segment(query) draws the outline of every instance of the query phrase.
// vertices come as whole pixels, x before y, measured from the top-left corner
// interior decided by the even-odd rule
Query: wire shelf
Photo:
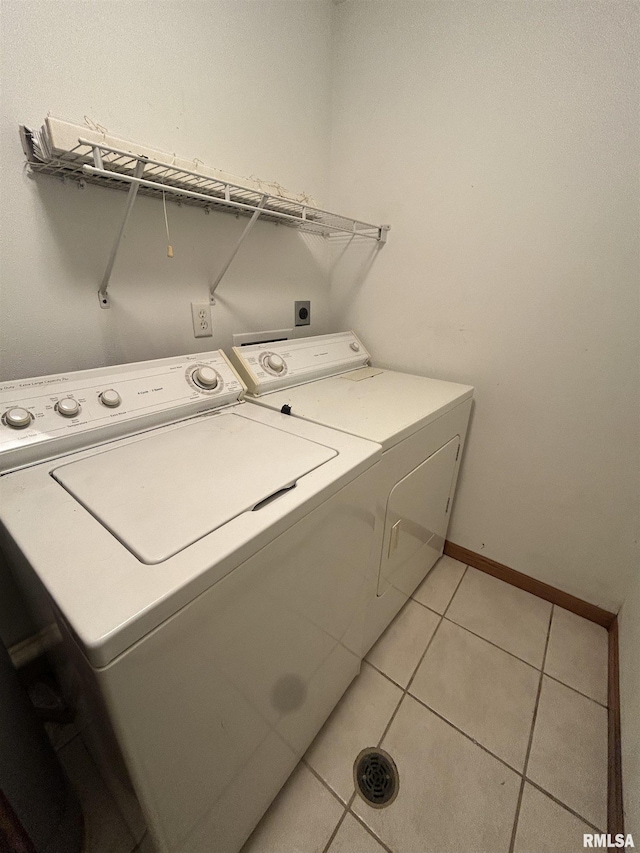
[[[87,139],[72,132],[81,129],[60,121],[48,119],[41,131],[34,131],[20,125],[20,133],[29,169],[33,172],[95,185],[128,191],[127,204],[98,293],[101,308],[108,308],[110,304],[107,289],[121,239],[137,194],[173,200],[178,203],[202,208],[207,212],[214,210],[249,217],[249,221],[233,250],[210,287],[210,302],[215,303],[215,291],[244,240],[258,218],[324,236],[344,235],[374,239],[380,246],[386,242],[389,225],[379,226],[323,210],[307,203],[263,190],[258,181],[255,187],[236,184],[207,173],[213,171],[203,166],[199,172],[184,167],[185,161],[169,162],[170,155],[157,154],[160,159],[115,147],[112,142]],[[56,146],[50,128],[50,120],[65,142]],[[72,135],[64,137],[64,128],[71,128]]]
[[[44,161],[39,160],[35,153],[30,131],[25,129],[27,160],[31,172],[80,181],[95,185],[127,190],[133,182],[137,184],[140,195],[172,198],[176,202],[201,208],[249,216],[257,209],[262,199],[266,198],[260,210],[261,219],[328,236],[337,233],[360,236],[384,242],[389,227],[375,225],[320,209],[307,204],[261,190],[238,185],[192,171],[81,138],[76,147]],[[139,163],[142,167],[142,177],[134,177]]]

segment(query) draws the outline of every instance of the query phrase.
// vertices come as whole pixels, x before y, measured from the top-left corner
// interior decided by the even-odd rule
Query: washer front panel
[[[115,366],[0,383],[0,471],[20,466],[101,440],[181,418],[209,409],[216,409],[237,401],[243,396],[244,386],[223,353],[218,351],[126,365]],[[209,389],[198,384],[198,372],[202,368],[214,371],[218,380],[215,388]]]

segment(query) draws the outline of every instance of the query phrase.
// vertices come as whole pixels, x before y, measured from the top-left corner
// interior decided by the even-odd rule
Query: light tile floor
[[[442,558],[368,655],[359,674],[244,847],[242,853],[548,853],[576,853],[583,850],[583,832],[606,832],[607,740],[607,631],[596,625],[448,557]],[[132,837],[112,804],[80,738],[70,729],[54,732],[62,761],[79,791],[88,822],[87,853],[133,853]],[[379,745],[393,756],[401,776],[398,797],[387,809],[373,809],[354,793],[352,765],[360,750]]]
[[[443,557],[368,655],[362,669],[241,853],[515,853],[572,853],[583,850],[583,833],[606,831],[607,759],[607,630],[448,557]],[[398,799],[385,809],[374,809],[354,793],[352,765],[360,750],[377,745],[391,754],[400,772]]]

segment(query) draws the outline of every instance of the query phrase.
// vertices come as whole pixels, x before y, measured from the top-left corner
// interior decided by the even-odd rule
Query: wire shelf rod
[[[111,274],[117,255],[119,247],[125,227],[131,213],[140,184],[131,183],[128,195],[127,203],[121,224],[116,236],[103,278],[98,294],[100,306],[103,308],[109,308],[108,286]],[[144,168],[144,160],[139,160],[136,166],[136,176],[142,175]]]
[[[251,218],[247,224],[230,254],[225,264],[224,264],[210,288],[210,303],[215,305],[215,292],[217,288],[239,250],[244,240],[253,227],[261,213],[268,198],[266,193],[257,205]]]
[[[142,178],[84,165],[83,171],[92,175],[98,175],[118,181],[122,181],[132,184],[134,183],[160,192],[164,191],[179,196],[201,200],[209,203],[232,207],[244,211],[253,212],[256,208],[256,203],[250,204],[224,199],[218,197],[160,183]],[[381,227],[349,219],[350,227],[337,225],[307,218],[303,220],[300,216],[289,214],[276,209],[266,208],[265,212],[271,216],[288,220],[293,222],[316,226],[321,229],[346,233],[352,233],[373,239],[380,240]],[[273,197],[265,194],[268,200],[274,199],[279,202],[278,197]],[[373,234],[366,232],[364,228],[374,230]]]
[[[257,188],[251,188],[210,176],[204,176],[200,173],[151,158],[145,157],[100,143],[91,142],[80,137],[79,143],[93,148],[97,148],[107,153],[113,153],[127,157],[133,162],[142,159],[145,163],[147,171],[151,174],[152,170],[148,167],[157,166],[163,168],[175,169],[175,174],[185,175],[198,180],[205,180],[219,186],[221,190],[226,187],[238,192],[251,194],[260,197],[265,193]],[[355,222],[367,228],[380,230],[380,226],[369,223],[365,223],[351,217],[341,216],[321,208],[312,207],[303,202],[267,193],[270,200],[284,202],[300,208],[306,208],[314,213],[343,219],[349,222]]]

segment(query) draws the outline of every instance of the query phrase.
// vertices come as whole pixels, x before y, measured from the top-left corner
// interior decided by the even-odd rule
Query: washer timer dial
[[[194,370],[191,377],[196,386],[207,391],[212,391],[216,389],[220,382],[220,378],[217,372],[213,368],[203,365]]]

